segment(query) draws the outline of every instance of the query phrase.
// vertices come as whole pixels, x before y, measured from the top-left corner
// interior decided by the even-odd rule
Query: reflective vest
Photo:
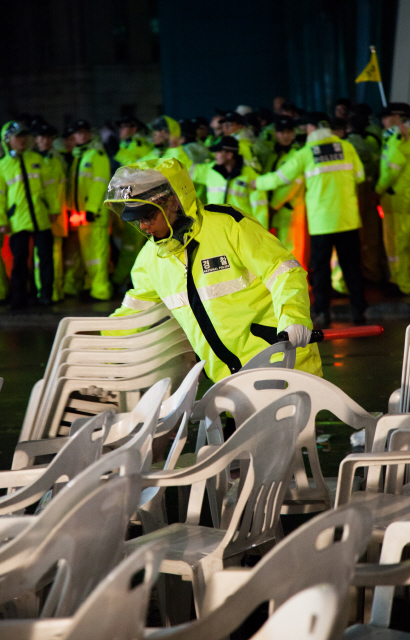
[[[135,135],[120,142],[119,149],[113,158],[121,165],[128,165],[134,163],[151,151],[153,145],[148,143],[145,138]]]
[[[70,208],[73,214],[81,215],[80,224],[86,225],[85,212],[88,211],[94,214],[95,218],[95,223],[99,226],[107,226],[109,219],[109,211],[104,205],[104,200],[111,174],[109,160],[105,151],[101,148],[96,148],[92,142],[80,147],[75,147],[73,151],[74,160],[70,168],[69,181]]]
[[[249,166],[243,166],[237,171],[237,175],[230,180],[226,179],[218,169],[216,163],[211,163],[192,165],[190,172],[191,177],[195,185],[204,185],[206,188],[206,204],[230,204],[253,216],[268,230],[269,215],[267,195],[265,191],[253,190],[250,187],[250,182],[260,175]]]
[[[25,230],[32,232],[52,228],[48,215],[59,213],[60,207],[58,199],[57,186],[54,178],[49,176],[42,157],[38,153],[31,151],[26,151],[21,155],[13,156],[8,153],[0,160],[0,225],[10,225],[12,234]]]
[[[403,148],[406,150],[408,143],[405,143],[401,133],[397,132],[384,139],[381,158],[380,159],[380,172],[379,179],[376,186],[376,192],[382,195],[386,192],[391,195],[392,190],[396,191],[392,186],[398,179],[406,163],[406,156],[400,150],[403,145],[407,145]]]
[[[365,179],[363,166],[353,146],[348,142],[331,135],[330,129],[319,129],[310,134],[306,145],[301,149],[275,172],[260,176],[256,180],[256,188],[268,190],[275,189],[282,184],[290,184],[303,174],[306,185],[306,203],[309,231],[311,235],[326,234],[347,231],[360,228],[361,224],[356,193],[356,185]]]
[[[55,150],[51,148],[45,155],[41,154],[48,174],[51,179],[54,179],[57,190],[60,214],[56,222],[52,224],[52,231],[54,236],[63,237],[67,236],[68,232],[68,218],[66,208],[66,189],[67,183],[65,162],[61,155]]]
[[[239,146],[239,153],[244,159],[245,164],[253,168],[259,173],[261,172],[262,166],[258,158],[254,146],[249,138],[247,133],[245,129],[241,129],[231,135],[238,140]]]
[[[161,172],[168,179],[186,214],[197,220],[199,230],[182,253],[164,258],[157,257],[157,246],[152,239],[146,243],[138,256],[132,271],[133,288],[126,295],[121,307],[113,316],[129,315],[149,308],[162,300],[171,311],[185,332],[194,350],[200,359],[206,360],[205,372],[215,382],[237,371],[254,356],[276,340],[277,333],[296,323],[312,328],[306,273],[292,255],[252,217],[231,206],[217,205],[202,205],[195,197],[193,186],[184,172],[175,172],[175,163],[167,162],[143,163]],[[296,367],[321,376],[321,364],[317,344],[297,349]]]

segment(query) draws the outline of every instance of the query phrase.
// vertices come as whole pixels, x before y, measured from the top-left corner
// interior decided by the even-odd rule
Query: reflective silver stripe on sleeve
[[[321,166],[309,171],[305,171],[305,177],[308,178],[324,173],[329,173],[333,172],[353,170],[354,168],[353,163],[341,163],[343,164],[338,164]]]
[[[209,193],[224,193],[226,189],[226,187],[224,186],[210,186],[206,188]]]
[[[79,176],[81,177],[92,178],[93,176],[92,172],[80,171],[79,172]]]
[[[7,186],[11,186],[11,185],[20,181],[22,181],[23,178],[22,175],[18,175],[6,181]]]
[[[134,298],[130,295],[126,294],[122,302],[122,305],[127,307],[133,309],[140,311],[144,311],[150,308],[156,304],[156,302],[150,301],[145,301]]]
[[[355,177],[358,178],[364,177],[364,172],[365,171],[361,170],[355,173]]]
[[[0,190],[0,195],[5,195],[5,191],[1,189]]]
[[[279,168],[276,173],[278,174],[285,184],[291,184],[291,182],[283,173]]]
[[[220,297],[238,292],[246,288],[255,280],[255,276],[248,271],[241,276],[235,279],[199,288],[198,291],[200,297],[202,301],[215,299]]]
[[[55,180],[54,179],[50,179],[46,181],[43,184],[44,187],[48,186],[55,183]]]
[[[95,258],[97,259],[91,259],[84,262],[85,265],[88,266],[96,265],[100,264],[101,261],[100,258]]]
[[[268,200],[264,199],[260,199],[262,200],[252,201],[250,202],[251,206],[255,208],[259,206],[263,206],[268,205]]]
[[[173,295],[162,298],[163,303],[167,306],[167,308],[171,310],[179,308],[188,305],[189,301],[188,300],[188,296],[187,292],[181,292]]]
[[[104,178],[96,176],[96,177],[93,178],[93,181],[98,182],[105,184],[108,184],[108,181]]]
[[[241,191],[233,189],[229,188],[231,189],[228,189],[228,194],[234,196],[238,197],[242,197],[247,198],[248,196],[247,192],[245,191]]]
[[[294,268],[301,267],[300,263],[296,259],[294,260],[284,261],[275,271],[269,279],[267,283],[266,282],[266,287],[271,290],[275,280],[279,276],[289,271]]]
[[[28,178],[31,179],[36,179],[40,178],[40,173],[27,173]],[[54,183],[54,180],[53,181]]]
[[[402,166],[391,162],[387,162],[387,166],[392,169],[399,171],[403,170],[402,169]]]
[[[303,179],[301,178],[296,178],[295,181],[295,183],[299,184],[303,184]]]

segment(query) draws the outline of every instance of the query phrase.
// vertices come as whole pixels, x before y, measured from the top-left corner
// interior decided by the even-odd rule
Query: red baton
[[[368,326],[361,326],[337,329],[313,330],[311,336],[310,343],[339,339],[376,336],[380,335],[385,331],[382,325],[370,325]],[[277,338],[278,342],[288,341],[288,335],[286,331],[283,331],[278,334]]]

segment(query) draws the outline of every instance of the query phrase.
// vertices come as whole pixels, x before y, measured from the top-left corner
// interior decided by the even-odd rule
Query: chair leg
[[[193,578],[192,585],[196,612],[198,619],[201,615],[206,588],[209,578],[217,571],[222,571],[224,567],[223,559],[212,556],[207,556],[199,561],[195,566],[193,572]]]

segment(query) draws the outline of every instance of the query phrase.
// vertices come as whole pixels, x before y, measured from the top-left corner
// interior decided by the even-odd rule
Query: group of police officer
[[[11,273],[11,309],[26,309],[30,236],[34,241],[36,304],[49,305],[71,295],[107,301],[114,290],[126,284],[136,258],[145,241],[144,234],[118,216],[111,216],[103,201],[114,169],[140,162],[174,159],[186,166],[202,204],[230,205],[257,219],[265,229],[273,233],[305,269],[311,267],[314,298],[314,320],[319,328],[330,325],[331,287],[350,293],[354,322],[363,323],[366,306],[362,274],[380,284],[392,294],[410,294],[409,219],[408,207],[410,106],[393,102],[382,114],[383,131],[372,119],[368,105],[351,105],[347,98],[337,101],[333,119],[320,112],[305,114],[279,97],[274,102],[274,111],[263,108],[253,110],[243,105],[230,112],[218,112],[210,122],[201,117],[177,121],[168,116],[158,117],[148,128],[134,116],[126,116],[117,121],[119,145],[116,150],[84,120],[73,122],[59,138],[55,129],[40,118],[30,123],[8,121],[0,132],[5,156],[0,160],[0,239],[7,235],[13,262]],[[0,300],[7,297],[8,282],[2,261],[0,265]]]

